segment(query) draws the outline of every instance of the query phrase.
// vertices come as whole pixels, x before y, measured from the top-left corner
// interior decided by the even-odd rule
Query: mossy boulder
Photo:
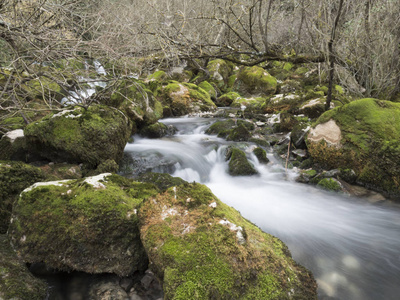
[[[28,81],[21,86],[22,91],[26,93],[26,100],[38,99],[42,99],[49,100],[54,99],[60,101],[64,96],[68,94],[68,91],[62,88],[56,81],[52,80],[44,76],[42,76]]]
[[[140,131],[140,135],[144,137],[151,138],[159,138],[163,137],[167,135],[173,135],[175,132],[175,128],[172,126],[168,126],[162,123],[158,122],[153,124],[152,124],[141,129]]]
[[[249,98],[239,97],[235,99],[234,100],[230,106],[233,107],[237,108],[241,108],[245,107],[245,113],[249,111],[254,112],[262,113],[264,110],[266,106],[266,98],[262,97],[251,97]]]
[[[210,77],[210,82],[215,83],[218,88],[224,92],[227,91],[229,81],[229,77],[230,77],[234,67],[235,66],[231,63],[221,59],[214,59],[216,60],[211,60],[207,65],[207,70],[209,71]]]
[[[235,120],[229,119],[227,120],[218,121],[211,125],[206,131],[207,134],[217,134],[218,137],[225,138],[228,140],[237,141],[248,141],[251,137],[250,131],[254,130],[255,128],[254,124],[250,122],[242,120]]]
[[[133,134],[136,128],[155,123],[158,120],[163,117],[163,108],[161,103],[154,97],[153,93],[143,81],[131,78],[126,78],[117,82],[116,87],[115,88],[104,93],[102,97],[101,103],[121,110],[129,119],[132,124]]]
[[[157,186],[157,187],[160,191],[165,192],[168,188],[186,183],[184,180],[178,177],[174,177],[166,173],[157,173],[149,172],[143,174],[137,178],[135,179],[140,182],[145,182],[152,183]]]
[[[0,161],[0,235],[7,231],[10,221],[12,209],[15,202],[22,190],[23,190],[34,183],[39,181],[43,181],[47,179],[47,177],[41,169],[21,162],[7,161]]]
[[[245,153],[241,150],[237,148],[233,147],[232,147],[227,150],[228,151],[226,157],[229,161],[229,167],[228,171],[231,176],[246,176],[258,174],[257,170],[254,167],[248,160]]]
[[[234,88],[242,94],[261,95],[272,95],[276,93],[277,87],[277,79],[271,76],[268,72],[262,68],[257,66],[251,67],[243,67],[239,72],[235,84]]]
[[[317,120],[307,137],[307,143],[310,154],[315,162],[328,169],[338,168],[354,170],[357,176],[357,182],[398,198],[400,194],[400,167],[399,163],[400,151],[400,104],[376,99],[361,99],[326,112]]]
[[[316,284],[310,272],[293,261],[287,248],[279,239],[263,232],[257,227],[242,217],[239,212],[218,200],[206,186],[195,183],[170,188],[166,192],[144,202],[139,214],[141,236],[150,261],[150,267],[163,284],[164,299],[316,299]]]
[[[254,155],[257,157],[257,158],[260,163],[265,164],[269,163],[269,159],[267,158],[266,151],[260,147],[258,147],[253,150]]]
[[[144,199],[158,193],[157,188],[151,184],[134,182],[119,176],[106,173],[79,180],[69,180],[40,183],[36,183],[22,192],[13,210],[12,222],[8,232],[14,246],[19,256],[27,263],[43,262],[49,267],[69,271],[74,270],[92,273],[114,273],[121,276],[127,276],[138,270],[145,270],[147,266],[147,259],[139,235],[137,210]]]
[[[210,97],[213,101],[215,101],[217,97],[217,93],[214,87],[207,81],[202,81],[198,86],[208,93]]]
[[[25,161],[27,153],[26,139],[25,138],[24,133],[22,129],[17,129],[8,132],[1,137],[0,142],[0,160],[20,160]]]
[[[112,159],[117,162],[121,159],[124,148],[129,138],[131,131],[127,118],[119,111],[103,105],[94,105],[86,109],[78,107],[55,114],[51,114],[42,119],[41,121],[29,124],[25,129],[25,136],[27,140],[27,145],[33,148],[42,156],[55,162],[84,163],[91,168],[95,168],[104,161],[108,159]]]
[[[317,186],[325,190],[337,192],[342,190],[343,188],[341,184],[337,179],[333,178],[323,178],[318,182]]]
[[[48,288],[45,282],[33,276],[29,271],[25,264],[18,258],[11,245],[6,235],[0,233],[0,299],[9,300],[7,299],[20,300],[42,300],[46,298],[47,290]]]
[[[228,107],[237,99],[242,97],[237,93],[235,92],[229,92],[227,93],[222,95],[218,97],[216,101],[216,105],[219,107]]]
[[[168,106],[171,112],[172,116],[180,116],[185,115],[191,113],[203,111],[211,111],[216,109],[216,106],[211,99],[209,94],[201,88],[194,84],[188,83],[179,83],[172,80],[169,84],[164,87],[162,92],[160,98],[163,104]]]

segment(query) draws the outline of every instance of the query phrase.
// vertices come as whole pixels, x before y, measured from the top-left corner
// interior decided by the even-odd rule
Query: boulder
[[[287,248],[278,238],[263,232],[256,226],[242,217],[239,212],[218,200],[206,186],[197,183],[188,184],[172,187],[165,192],[145,201],[139,213],[142,240],[150,261],[150,267],[162,283],[164,291],[164,299],[317,299],[316,283],[310,272],[293,261]]]
[[[188,83],[179,83],[172,80],[169,84],[164,87],[162,92],[160,96],[160,99],[164,105],[168,106],[170,110],[171,116],[180,116],[192,113],[203,111],[211,111],[216,109],[216,106],[211,99],[209,94],[201,88],[194,84]]]
[[[338,168],[354,170],[357,177],[357,182],[397,198],[400,197],[400,167],[399,163],[400,151],[400,104],[376,99],[361,99],[324,113],[317,121],[314,127],[310,131],[307,138],[308,149],[314,161],[323,167],[329,169]]]
[[[228,86],[229,82],[229,78],[231,75],[233,71],[234,66],[233,64],[221,59],[216,59],[208,62],[207,67],[210,77],[210,82],[215,84],[218,88],[224,92],[227,91]]]
[[[217,93],[215,89],[209,82],[205,81],[202,81],[198,86],[208,93],[210,97],[213,101],[215,101],[217,97]]]
[[[26,142],[23,129],[18,129],[7,132],[3,135],[0,140],[0,160],[20,160],[25,161],[27,152]]]
[[[151,184],[134,182],[119,176],[105,173],[100,175],[79,180],[67,180],[42,183],[36,183],[23,191],[14,207],[12,220],[8,233],[17,252],[23,261],[28,263],[43,262],[49,267],[68,271],[75,270],[90,273],[114,273],[121,276],[127,276],[138,270],[147,270],[147,258],[139,236],[137,211],[143,199],[158,193],[157,188]]]
[[[225,94],[224,94],[217,98],[216,103],[217,106],[220,107],[228,107],[237,99],[242,97],[237,93],[235,92],[230,92]]]
[[[25,300],[42,300],[46,298],[47,290],[47,284],[43,281],[33,276],[29,271],[25,264],[20,260],[18,258],[16,254],[13,250],[9,241],[6,235],[0,233],[0,299]]]
[[[262,164],[266,164],[270,162],[268,158],[267,159],[266,151],[263,149],[259,147],[258,147],[253,150],[254,155],[257,157],[258,161]]]
[[[250,132],[256,128],[253,123],[243,120],[237,120],[229,119],[227,120],[217,121],[209,127],[206,131],[207,134],[217,134],[218,137],[225,138],[228,140],[237,141],[247,141],[251,137]]]
[[[157,123],[152,124],[145,127],[140,130],[140,135],[144,137],[151,138],[160,138],[169,135],[173,135],[176,131],[176,130],[172,124],[168,126],[162,123],[157,122]]]
[[[272,95],[276,93],[277,87],[277,80],[261,67],[254,66],[252,67],[243,67],[239,72],[237,78],[235,82],[234,89],[238,91],[242,94],[259,95]]]
[[[246,176],[258,174],[257,170],[254,167],[248,160],[245,153],[241,150],[237,148],[233,147],[229,148],[227,153],[226,158],[229,159],[229,167],[228,171],[231,176]]]
[[[5,161],[0,161],[0,234],[6,233],[9,225],[13,206],[19,195],[24,189],[36,182],[45,180],[48,178],[41,169],[21,162]]]
[[[103,105],[94,105],[86,109],[80,107],[76,107],[70,110],[65,110],[56,114],[51,114],[42,119],[41,121],[29,124],[25,130],[25,136],[27,140],[27,145],[43,157],[54,162],[85,163],[89,168],[94,168],[106,160],[111,159],[117,162],[121,159],[124,148],[129,138],[131,131],[128,121],[124,115],[119,111]]]

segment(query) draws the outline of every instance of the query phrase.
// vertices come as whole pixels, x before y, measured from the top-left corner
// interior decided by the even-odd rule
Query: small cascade
[[[295,182],[296,171],[286,171],[270,151],[267,155],[271,162],[267,165],[261,164],[251,152],[254,146],[242,143],[228,142],[215,136],[205,135],[205,130],[215,120],[205,118],[185,117],[181,118],[160,120],[167,125],[174,125],[179,131],[173,136],[155,140],[135,138],[135,142],[126,146],[125,154],[144,165],[133,172],[157,171],[166,172],[190,182],[195,181],[206,184],[220,200],[240,211],[242,215],[257,225],[263,230],[280,238],[287,244],[295,260],[311,270],[319,284],[319,299],[351,299],[356,300],[397,299],[400,292],[400,261],[398,251],[400,247],[400,206],[389,203],[372,204],[362,199],[326,192],[312,186]],[[233,177],[228,174],[228,163],[225,158],[226,148],[233,144],[244,150],[259,174],[245,177]]]

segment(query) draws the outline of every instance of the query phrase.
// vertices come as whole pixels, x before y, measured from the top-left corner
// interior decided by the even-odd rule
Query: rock
[[[1,137],[0,142],[0,160],[19,160],[24,161],[26,160],[27,152],[26,140],[24,135],[24,131],[21,129],[17,129],[8,132]]]
[[[318,182],[317,186],[323,189],[330,191],[338,192],[343,190],[343,186],[342,185],[337,179],[333,178],[323,178]]]
[[[46,174],[48,178],[53,180],[58,179],[78,179],[82,178],[82,171],[79,165],[75,164],[60,163],[56,164],[51,162],[51,163],[40,166],[40,169]],[[109,161],[104,161],[107,162]]]
[[[308,117],[312,118],[316,118],[320,116],[325,110],[325,105],[326,99],[324,98],[315,98],[317,99],[312,99],[306,102],[299,108],[298,112],[307,116]],[[331,104],[331,108],[334,108],[334,105],[332,101]]]
[[[159,119],[163,117],[163,105],[154,97],[153,93],[144,82],[133,78],[125,78],[117,83],[115,89],[108,91],[102,96],[101,103],[121,110],[128,118],[132,130],[132,134],[136,133],[136,127],[140,128],[146,125],[153,124]],[[149,81],[151,82],[156,82],[157,88],[161,89],[161,85],[158,87],[159,81]]]
[[[297,182],[305,183],[309,183],[311,179],[317,175],[317,172],[315,170],[311,169],[307,170],[301,170],[298,177],[296,179]]]
[[[279,122],[274,124],[273,126],[274,132],[290,132],[299,122],[292,114],[288,113],[280,113],[280,117]]]
[[[237,211],[218,200],[206,186],[195,183],[171,188],[165,193],[145,201],[140,212],[142,240],[150,259],[150,267],[163,284],[164,299],[279,299],[283,298],[316,299],[316,284],[310,272],[297,264],[291,259],[289,250],[279,239],[263,232],[257,227],[242,217]]]
[[[242,141],[247,140],[251,137],[249,132],[255,129],[254,124],[250,122],[242,120],[237,120],[227,119],[229,120],[218,121],[212,124],[206,131],[207,134],[217,134],[218,137],[225,138],[236,141]]]
[[[217,93],[215,89],[209,82],[205,81],[202,81],[198,86],[208,93],[211,99],[215,101],[217,97]]]
[[[90,273],[114,273],[121,276],[126,276],[137,270],[145,270],[147,266],[147,259],[139,237],[137,210],[144,198],[159,193],[153,184],[139,183],[116,175],[106,174],[79,180],[69,180],[41,183],[37,183],[23,191],[14,207],[12,221],[8,232],[20,257],[27,263],[44,262],[49,267],[67,271],[74,270]]]
[[[188,83],[180,83],[172,81],[164,87],[162,92],[159,97],[163,104],[168,106],[170,108],[172,116],[180,116],[185,115],[191,113],[208,111],[212,111],[216,109],[216,105],[212,101],[209,94],[201,88],[194,84]]]
[[[178,177],[173,177],[170,175],[166,173],[153,173],[149,172],[142,175],[135,179],[140,182],[146,182],[151,183],[155,185],[163,192],[169,188],[175,186],[181,185],[182,184],[186,182],[182,179]]]
[[[255,94],[264,95],[266,96],[275,94],[277,87],[277,80],[266,71],[262,68],[255,66],[251,67],[244,67],[239,71],[234,87],[235,90],[242,94],[246,93],[251,95]]]
[[[36,182],[46,180],[47,177],[43,171],[36,167],[20,162],[4,161],[0,161],[0,234],[6,233],[9,225],[13,206],[19,195],[24,189]]]
[[[245,154],[242,150],[233,147],[229,149],[229,153],[227,158],[230,159],[229,164],[229,169],[228,171],[231,176],[246,176],[251,175],[258,174],[257,169],[256,171],[254,167],[247,159]]]
[[[215,59],[217,60],[212,60],[208,62],[207,67],[208,72],[209,70],[210,78],[210,82],[215,83],[218,88],[223,91],[226,91],[228,83],[229,83],[229,78],[233,70],[233,64],[228,62],[221,59]]]
[[[157,122],[157,123],[152,124],[142,128],[140,131],[140,135],[144,137],[151,138],[160,138],[168,135],[172,135],[176,132],[176,128],[172,125],[168,126],[162,123]]]
[[[71,110],[65,110],[59,113],[49,115],[38,122],[32,123],[27,126],[25,130],[25,134],[28,146],[33,148],[35,152],[48,159],[55,162],[84,163],[91,168],[95,168],[104,161],[111,159],[117,162],[122,158],[123,151],[131,133],[131,129],[124,115],[117,111],[106,106],[98,105],[94,105],[86,109],[80,107],[76,107]]]
[[[24,263],[19,260],[15,252],[14,252],[6,235],[0,233],[0,299],[27,300],[41,300],[45,299],[47,291],[47,284],[43,281],[33,276],[29,271]]]
[[[216,102],[215,102],[218,107],[228,107],[237,99],[242,97],[237,93],[235,92],[229,92],[227,93],[222,95],[217,98]]]
[[[372,99],[361,99],[324,113],[317,121],[315,127],[311,129],[307,138],[308,150],[314,161],[326,169],[338,168],[345,169],[351,169],[356,173],[358,183],[386,194],[395,198],[400,198],[400,167],[399,163],[400,151],[400,104],[387,101]]]
[[[119,284],[118,279],[111,276],[109,276],[96,281],[91,285],[88,293],[89,295],[88,300],[125,300],[128,298],[128,294],[126,292]]]
[[[253,152],[257,158],[260,163],[262,164],[266,164],[270,162],[266,155],[266,151],[263,149],[259,147],[258,147],[254,149]]]
[[[307,124],[301,123],[297,123],[299,124],[294,125],[292,130],[291,133],[290,137],[293,144],[297,149],[305,149],[307,148],[305,140],[306,136],[308,132],[311,127]]]

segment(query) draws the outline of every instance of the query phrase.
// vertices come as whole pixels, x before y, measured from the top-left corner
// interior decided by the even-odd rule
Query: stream
[[[271,163],[262,166],[251,152],[251,145],[240,143],[240,147],[247,151],[250,159],[261,175],[246,177],[232,177],[227,173],[228,165],[224,157],[224,148],[233,143],[204,133],[206,129],[215,119],[195,117],[180,118],[160,120],[167,125],[174,125],[178,130],[174,136],[157,139],[150,139],[135,137],[135,142],[127,144],[125,152],[131,159],[130,167],[133,173],[149,171],[169,173],[190,182],[196,181],[207,185],[220,200],[240,211],[242,215],[267,232],[278,237],[287,244],[295,260],[312,271],[318,283],[319,299],[350,299],[354,300],[399,299],[400,291],[400,207],[387,201],[383,203],[373,204],[364,199],[326,192],[313,186],[295,182],[296,171],[286,171],[274,157],[273,152],[267,153]]]

